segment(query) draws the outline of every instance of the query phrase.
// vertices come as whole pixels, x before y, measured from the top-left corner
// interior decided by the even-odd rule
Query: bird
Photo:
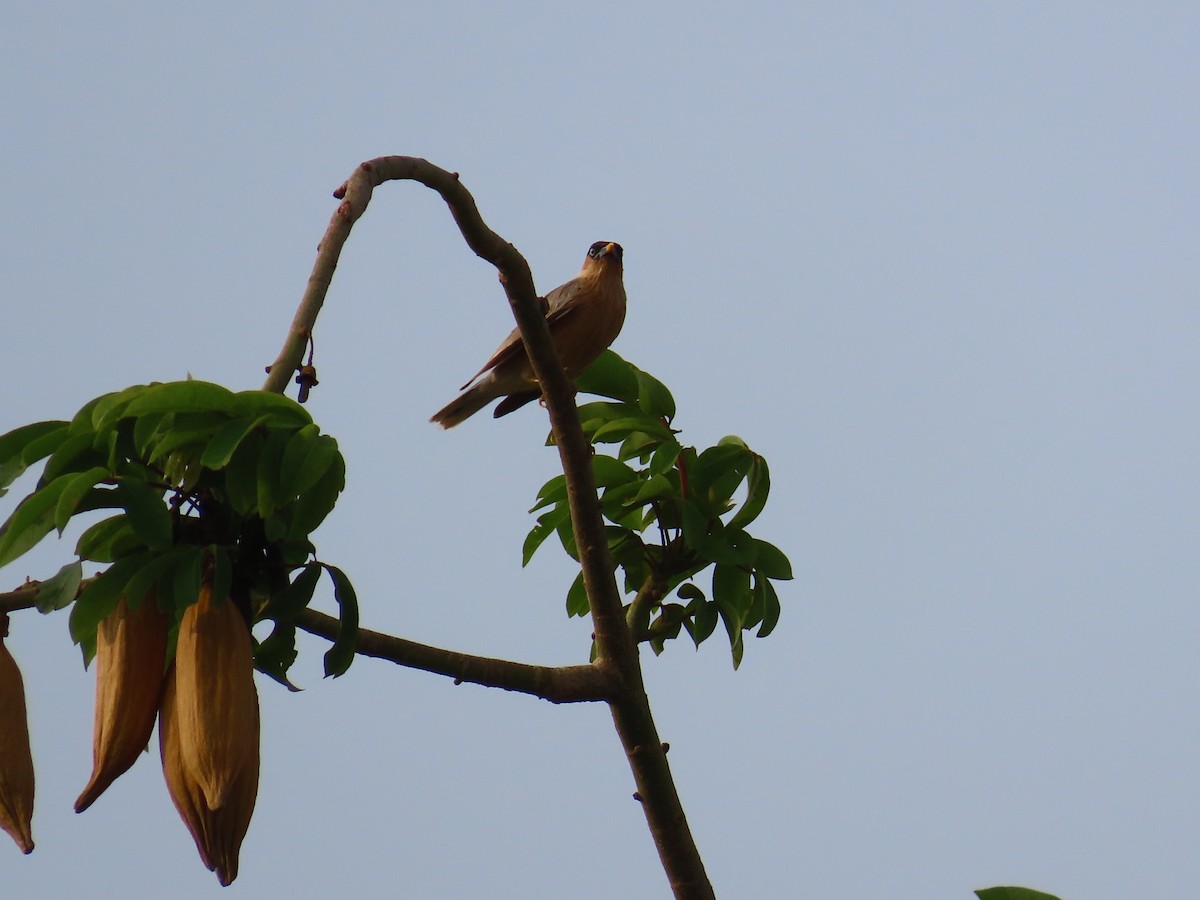
[[[623,249],[619,244],[609,241],[597,241],[590,246],[579,275],[551,291],[542,299],[549,331],[565,373],[573,381],[619,336],[625,318],[626,295],[623,283]],[[432,416],[430,420],[446,429],[456,426],[498,398],[504,397],[492,414],[497,418],[510,413],[542,395],[518,329],[514,328],[477,373],[462,386],[460,395]]]

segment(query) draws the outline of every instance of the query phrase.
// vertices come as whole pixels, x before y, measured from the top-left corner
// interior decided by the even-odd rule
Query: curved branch
[[[318,254],[305,291],[278,357],[270,367],[262,389],[281,393],[286,389],[291,375],[301,364],[305,347],[330,285],[344,245],[355,222],[365,213],[375,187],[391,180],[414,180],[438,192],[447,204],[469,247],[479,256],[496,266],[511,300],[515,292],[536,307],[536,296],[528,264],[521,255],[483,222],[471,194],[461,185],[458,175],[416,157],[388,156],[362,163],[333,195],[342,201],[332,216],[318,249]],[[549,344],[548,330],[544,340]]]
[[[356,654],[386,660],[400,665],[454,678],[456,683],[465,682],[533,695],[554,703],[569,703],[608,700],[612,693],[610,681],[602,669],[593,665],[581,665],[557,667],[532,665],[494,658],[475,656],[422,644],[374,631],[359,629]],[[308,608],[296,619],[296,626],[309,633],[332,640],[338,635],[339,623],[336,618]]]
[[[607,699],[637,787],[635,797],[641,802],[664,869],[677,898],[711,898],[715,896],[685,817],[652,716],[643,683],[637,643],[626,621],[605,534],[591,464],[592,448],[583,433],[574,402],[574,390],[558,360],[525,258],[484,223],[469,192],[461,185],[458,176],[419,158],[391,156],[362,163],[335,195],[342,201],[326,232],[309,283],[285,344],[264,385],[265,390],[282,391],[298,365],[352,225],[365,211],[374,188],[388,180],[415,180],[440,193],[469,247],[482,258],[495,265],[545,400],[566,480],[573,526],[594,628],[597,657],[595,667],[605,673],[613,690]]]

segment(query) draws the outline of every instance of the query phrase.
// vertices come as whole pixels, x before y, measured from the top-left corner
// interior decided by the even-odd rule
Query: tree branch
[[[454,678],[456,683],[465,682],[533,695],[554,703],[569,703],[607,700],[611,694],[610,680],[601,669],[591,664],[559,667],[531,665],[500,659],[471,655],[418,643],[375,631],[359,629],[356,654],[386,660],[400,665]],[[332,640],[338,635],[339,623],[336,618],[308,608],[296,619],[296,625],[304,631]]]
[[[628,758],[647,821],[676,898],[711,898],[715,896],[689,829],[650,710],[643,683],[637,643],[626,622],[604,529],[591,466],[592,448],[583,433],[574,402],[574,390],[558,360],[525,258],[484,223],[469,192],[461,185],[458,176],[419,158],[393,156],[362,163],[335,195],[343,201],[330,222],[305,294],[279,356],[263,388],[281,392],[302,359],[304,347],[327,292],[341,249],[354,222],[364,213],[374,187],[392,179],[416,180],[441,194],[470,248],[482,258],[495,265],[544,396],[567,485],[572,521],[594,628],[597,652],[595,667],[603,671],[614,691],[608,697],[614,722]]]
[[[653,570],[647,577],[630,606],[626,614],[626,620],[635,640],[640,642],[647,639],[647,633],[649,629],[649,621],[654,608],[658,606],[662,599],[665,591],[665,585],[663,581]]]
[[[447,204],[469,247],[479,256],[497,267],[511,299],[514,291],[536,303],[532,277],[527,263],[521,255],[483,222],[471,194],[461,185],[458,175],[416,157],[388,156],[362,163],[334,194],[341,202],[334,213],[318,248],[318,254],[306,288],[280,353],[269,369],[263,390],[283,393],[291,375],[301,364],[305,347],[328,291],[344,245],[355,222],[364,214],[376,187],[390,180],[414,180],[438,192]]]
[[[5,592],[0,592],[0,614],[32,608],[36,605],[36,599],[41,582],[32,582],[16,590]]]

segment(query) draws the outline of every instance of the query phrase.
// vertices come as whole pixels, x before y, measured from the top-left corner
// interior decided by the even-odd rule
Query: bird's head
[[[622,266],[623,249],[618,243],[606,241],[596,241],[588,250],[584,265],[584,271],[590,271],[595,272],[608,270],[620,273]]]

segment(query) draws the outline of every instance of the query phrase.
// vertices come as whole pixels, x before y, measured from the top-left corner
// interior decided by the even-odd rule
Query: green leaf
[[[92,491],[96,484],[109,476],[110,472],[106,467],[98,466],[81,473],[64,475],[67,483],[56,503],[53,523],[60,536],[71,518],[76,512],[81,503]]]
[[[0,496],[7,492],[7,488],[34,462],[53,452],[67,436],[68,423],[60,421],[44,421],[23,426],[0,436]]]
[[[150,385],[124,409],[124,415],[128,417],[139,417],[150,413],[173,412],[219,412],[228,415],[241,415],[234,393],[217,384],[195,380],[187,380]]]
[[[314,562],[307,565],[296,575],[288,586],[271,597],[267,613],[277,621],[288,621],[293,619],[309,605],[322,572],[322,565]]]
[[[636,376],[638,383],[638,405],[646,412],[652,415],[669,421],[674,418],[676,411],[675,400],[665,385],[660,381],[647,373],[636,369]]]
[[[53,529],[57,501],[75,476],[70,474],[60,477],[26,497],[0,529],[0,566],[6,565],[19,557],[36,545]]]
[[[703,591],[695,584],[691,582],[685,582],[678,587],[677,594],[679,598],[691,601],[704,601],[705,595]]]
[[[343,458],[338,453],[315,485],[303,493],[293,504],[290,526],[287,531],[287,539],[298,540],[306,537],[315,531],[333,509],[341,492],[345,486],[345,467]]]
[[[56,574],[39,585],[36,601],[36,608],[44,614],[61,609],[73,602],[75,598],[82,580],[82,566],[77,560],[62,567]]]
[[[573,529],[573,524],[568,514],[557,526],[556,531],[558,535],[565,552],[578,562],[578,552]]]
[[[122,478],[117,489],[118,497],[126,511],[130,525],[135,535],[151,549],[162,550],[172,545],[172,521],[170,512],[164,503],[161,490],[152,487],[144,481],[134,478]]]
[[[659,437],[641,432],[632,432],[622,443],[617,454],[619,460],[637,459],[643,466],[650,459],[656,449],[668,442]]]
[[[698,554],[711,562],[746,567],[754,565],[756,556],[756,543],[754,539],[741,530],[721,527],[718,523],[714,523],[713,533],[695,549]]]
[[[677,486],[665,475],[654,475],[643,483],[633,499],[634,503],[640,505],[649,500],[674,496],[677,492]]]
[[[55,453],[71,434],[69,425],[48,432],[28,442],[21,451],[20,458],[25,467]]]
[[[522,549],[522,567],[526,566],[536,551],[549,536],[555,532],[564,519],[568,519],[570,515],[569,506],[563,503],[539,517],[536,524],[526,537]]]
[[[95,436],[92,432],[68,436],[49,457],[39,480],[39,486],[47,483],[64,474],[79,472],[105,461],[105,455],[96,450],[93,445]]]
[[[358,641],[359,613],[357,599],[353,586],[343,571],[334,566],[326,565],[326,569],[334,581],[334,594],[339,606],[340,616],[339,630],[332,647],[325,653],[324,662],[326,676],[338,677],[346,672],[353,661]]]
[[[305,565],[309,559],[315,555],[315,547],[312,542],[306,539],[281,541],[277,546],[281,555],[283,564],[290,569]]]
[[[285,395],[273,392],[260,390],[247,390],[236,393],[232,403],[227,410],[234,415],[262,418],[269,427],[304,426],[312,423],[312,418],[309,412],[301,405]]]
[[[717,604],[719,614],[726,627],[730,642],[734,668],[739,668],[743,652],[743,628],[745,617],[753,602],[749,573],[740,567],[722,564],[718,564],[714,567],[713,580],[713,596]]]
[[[92,414],[95,408],[110,395],[106,394],[88,401],[74,415],[69,423],[68,430],[70,435],[89,433],[94,433],[96,429],[92,421]]]
[[[206,562],[211,565],[211,587],[214,604],[218,605],[230,597],[233,571],[229,555],[225,549],[218,545],[208,545],[206,555]]]
[[[336,439],[329,435],[319,435],[304,461],[291,488],[297,496],[302,496],[320,482],[327,472],[336,466],[344,473],[344,459],[341,455]]]
[[[1059,900],[1054,896],[1043,892],[1021,887],[1010,887],[998,886],[975,891],[977,897],[981,900]]]
[[[538,492],[535,504],[528,512],[532,513],[543,507],[566,500],[567,492],[565,476],[560,474],[547,481]]]
[[[257,472],[257,504],[259,516],[265,520],[277,509],[283,500],[281,472],[282,460],[290,435],[284,431],[274,430],[269,435],[258,459]]]
[[[756,636],[760,638],[765,638],[774,630],[781,614],[781,607],[779,599],[774,587],[768,578],[760,578],[756,573],[755,578],[755,591],[762,591],[762,601],[763,605],[762,622]]]
[[[123,415],[128,404],[153,386],[142,384],[128,387],[120,391],[109,393],[99,398],[90,405],[90,424],[93,431],[101,431],[114,426],[117,420]]]
[[[124,463],[136,456],[131,437],[132,428],[129,423],[122,423],[125,427],[115,427],[96,433],[91,449],[99,455],[95,462],[107,466],[110,470],[117,471],[122,468]],[[82,461],[78,461],[71,467],[77,470],[88,464],[89,460],[85,456]]]
[[[588,598],[581,571],[576,577],[568,591],[566,601],[566,610],[569,616],[584,616],[588,614],[589,610]]]
[[[771,543],[758,539],[753,539],[756,550],[754,568],[766,576],[778,580],[791,580],[793,576],[791,564],[786,555]]]
[[[173,427],[174,419],[174,413],[155,413],[141,416],[134,420],[133,439],[135,450],[139,457],[148,457],[150,447],[158,438],[159,433],[164,433]]]
[[[169,588],[176,610],[182,610],[198,601],[202,585],[205,552],[204,548],[196,546],[183,547],[179,560],[173,568],[174,574]]]
[[[289,529],[289,519],[284,513],[277,511],[268,516],[264,521],[264,535],[267,541],[274,544],[281,542],[287,538]]]
[[[291,432],[280,461],[280,472],[279,477],[281,502],[288,502],[298,494],[293,487],[304,461],[317,438],[319,430],[315,423]]]
[[[680,505],[681,526],[686,546],[695,551],[705,544],[708,539],[708,533],[709,521],[700,510],[696,504],[690,500],[684,500]]]
[[[579,391],[633,403],[637,401],[639,386],[635,368],[613,351],[606,349],[576,380],[576,386]]]
[[[264,641],[260,642],[255,650],[254,657],[255,668],[294,692],[301,690],[287,678],[287,673],[297,657],[296,642],[296,627],[291,623],[276,622],[271,633]]]
[[[104,618],[115,610],[122,594],[131,577],[152,558],[150,553],[141,553],[116,561],[97,577],[77,599],[70,615],[70,632],[75,643],[79,644],[83,653],[85,666],[89,664],[95,653],[97,626]]]
[[[290,440],[284,453],[281,465],[281,492],[286,501],[290,501],[312,488],[339,459],[339,454],[336,440],[326,435],[320,435],[315,423],[298,430]]]
[[[48,436],[61,434],[61,439],[65,439],[68,423],[60,420],[51,420],[21,426],[0,436],[0,464],[7,463],[10,459],[21,459],[29,446]],[[43,456],[53,451],[53,439],[52,439]],[[43,458],[39,456],[27,462]]]
[[[593,473],[597,487],[604,487],[636,481],[638,476],[634,470],[624,463],[611,457],[602,454],[598,454],[592,457]]]
[[[125,513],[99,521],[90,527],[80,536],[74,552],[82,559],[103,563],[113,562],[118,558],[128,554],[141,544],[134,535]]]
[[[224,470],[225,490],[228,501],[235,512],[242,516],[247,516],[258,511],[258,472],[259,458],[266,440],[261,434],[254,432],[242,441]]]
[[[714,631],[719,618],[718,611],[718,605],[714,600],[701,604],[694,615],[694,621],[688,628],[688,624],[685,620],[685,625],[688,629],[697,647],[711,636]]]
[[[744,528],[756,519],[765,506],[770,490],[770,479],[769,468],[765,459],[757,454],[753,454],[747,480],[747,495],[741,506],[729,521],[731,527]]]
[[[124,590],[124,594],[131,608],[136,609],[144,602],[150,601],[150,590],[158,586],[168,575],[173,581],[175,567],[188,560],[193,548],[187,547],[153,555],[151,559],[129,578]]]
[[[664,474],[674,469],[682,448],[677,440],[670,440],[662,443],[654,452],[649,465],[649,471],[653,474]]]
[[[174,415],[170,429],[160,429],[148,445],[148,462],[159,463],[177,453],[181,453],[198,463],[205,448],[228,421],[226,414],[216,412],[200,412]]]
[[[720,604],[726,605],[738,612],[739,617],[750,607],[752,599],[750,573],[738,566],[719,563],[714,566],[712,581],[712,597]]]
[[[258,424],[260,420],[249,417],[242,417],[227,422],[219,428],[206,445],[200,459],[201,465],[212,470],[219,470],[226,467],[241,443]]]
[[[689,473],[692,499],[709,515],[720,515],[726,511],[731,497],[748,473],[754,456],[740,446],[718,444],[702,452]]]
[[[641,432],[658,437],[665,440],[673,437],[672,431],[661,420],[644,415],[619,418],[610,421],[595,430],[591,435],[591,441],[596,442],[615,442],[624,441],[632,432]]]
[[[741,618],[736,611],[730,609],[726,604],[717,603],[718,612],[725,625],[729,636],[733,666],[735,670],[739,667],[743,657],[744,647],[742,624]]]

